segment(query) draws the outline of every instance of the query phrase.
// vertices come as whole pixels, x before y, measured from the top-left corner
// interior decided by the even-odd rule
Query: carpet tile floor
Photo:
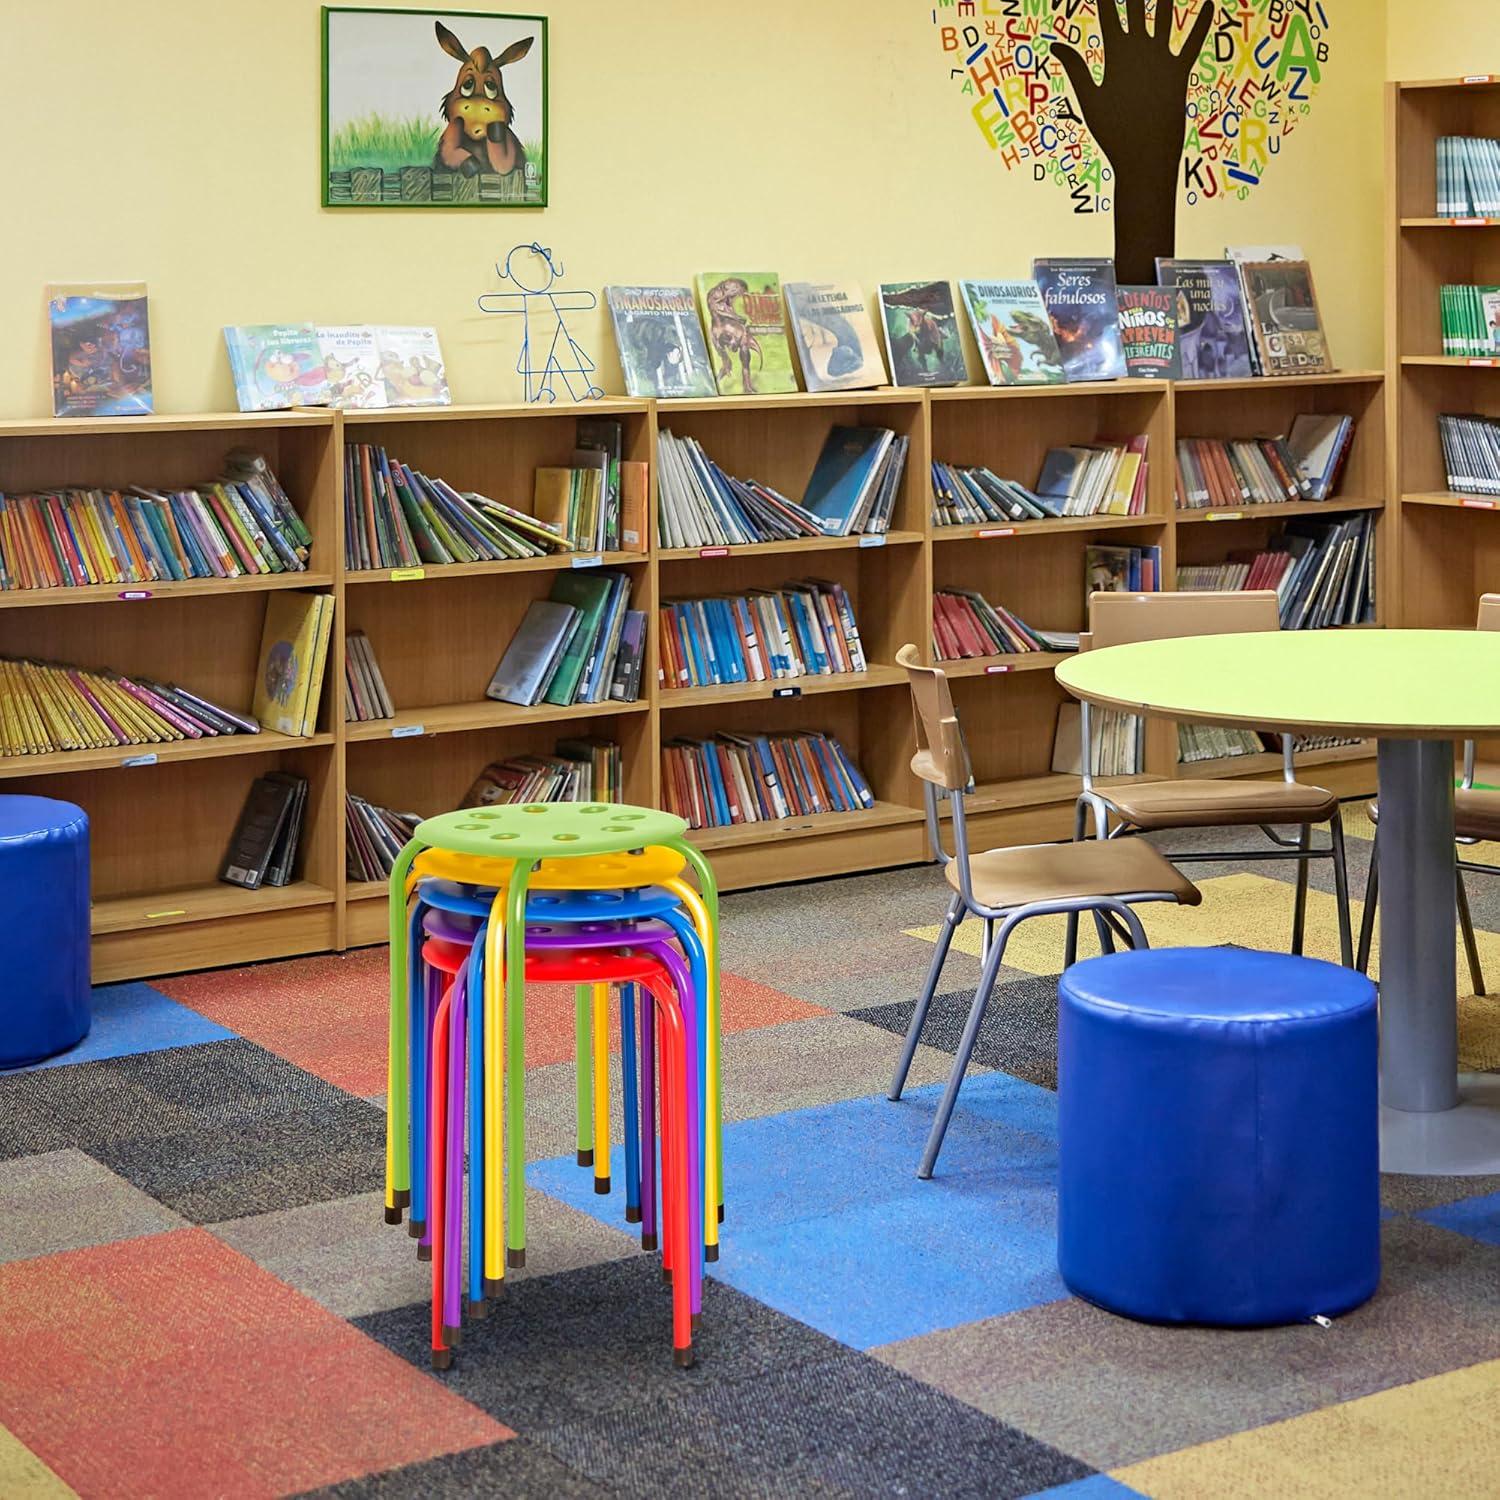
[[[884,1098],[947,894],[938,872],[924,868],[728,896],[723,917],[727,1220],[705,1290],[696,1367],[678,1372],[668,1356],[669,1301],[658,1266],[623,1219],[619,1145],[608,1198],[576,1164],[572,994],[549,986],[527,996],[528,1257],[486,1319],[468,1324],[452,1371],[430,1369],[428,1273],[405,1230],[382,1223],[385,970],[380,949],[100,988],[91,1036],[72,1053],[0,1079],[0,1500],[317,1496],[397,1500],[454,1497],[1042,1497],[1077,1500],[1488,1495],[1500,1486],[1500,1177],[1384,1177],[1383,1286],[1373,1301],[1331,1325],[1233,1332],[1155,1327],[1122,1320],[1069,1296],[1055,1269],[1057,923],[1022,927],[1007,955],[935,1179],[913,1174],[978,978],[978,930],[960,931],[900,1104]],[[1201,910],[1155,909],[1145,919],[1155,941],[1281,948],[1291,923],[1290,866],[1192,866],[1208,896]],[[1500,997],[1458,998],[1465,1066],[1500,1070]],[[1500,880],[1469,886],[1491,988],[1500,992]],[[1330,877],[1313,873],[1308,950],[1336,952]],[[1352,889],[1363,892],[1370,825],[1350,809]],[[1226,834],[1178,835],[1173,850],[1226,846]],[[618,1056],[612,1059],[613,1141],[620,1141]]]

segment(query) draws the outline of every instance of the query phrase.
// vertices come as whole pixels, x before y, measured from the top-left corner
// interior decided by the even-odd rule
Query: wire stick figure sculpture
[[[515,368],[525,381],[525,399],[528,403],[555,402],[554,376],[560,376],[573,402],[603,399],[604,391],[591,380],[597,366],[568,330],[562,313],[595,310],[598,296],[588,291],[553,291],[554,285],[565,272],[562,265],[553,261],[552,251],[535,241],[514,246],[496,270],[502,279],[511,281],[519,291],[483,294],[476,300],[482,312],[522,317],[522,341]],[[544,303],[554,322],[544,362],[538,366],[533,361],[532,317],[542,315]],[[527,268],[524,256],[535,257],[541,265]]]

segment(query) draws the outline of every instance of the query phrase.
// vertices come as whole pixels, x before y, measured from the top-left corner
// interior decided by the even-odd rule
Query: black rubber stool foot
[[[719,1258],[719,1245],[717,1243],[705,1245],[705,1260],[709,1262],[716,1262]]]
[[[402,1190],[396,1190],[393,1195],[395,1206],[399,1209],[405,1209],[410,1206],[411,1198],[411,1193],[409,1188]]]
[[[578,1150],[576,1156],[577,1164],[581,1167],[593,1165],[594,1155],[592,1150]]]
[[[598,1195],[606,1195],[610,1193],[611,1189],[611,1179],[608,1175],[601,1177],[596,1177],[594,1181],[594,1192]]]
[[[683,1369],[691,1368],[695,1362],[695,1358],[692,1346],[686,1348],[674,1349],[674,1362],[677,1367]]]
[[[402,1223],[403,1215],[401,1207],[394,1207],[386,1206],[384,1210],[384,1222],[388,1225],[396,1225]]]
[[[431,1351],[431,1363],[433,1368],[439,1370],[447,1370],[451,1367],[453,1359],[452,1351],[446,1349]]]
[[[717,1209],[717,1219],[720,1224],[725,1223],[725,1210],[724,1205],[720,1204]]]
[[[462,1342],[461,1328],[444,1325],[442,1331],[443,1341],[452,1348],[458,1348]]]
[[[413,1219],[408,1221],[408,1230],[411,1237],[420,1240],[424,1235],[426,1231],[426,1225],[425,1221]]]
[[[637,1224],[641,1222],[642,1218],[642,1211],[640,1207],[627,1205],[625,1211],[625,1219],[627,1223]]]
[[[526,1255],[525,1248],[519,1249],[507,1249],[507,1266],[511,1268],[524,1268]]]
[[[672,1272],[668,1267],[663,1267],[662,1272],[662,1278],[664,1283],[670,1286],[672,1279]]]
[[[486,1277],[482,1280],[486,1299],[493,1301],[503,1299],[506,1293],[506,1282],[501,1278],[494,1279]]]
[[[701,1314],[691,1314],[690,1321],[690,1328],[693,1333],[698,1333],[701,1321]]]
[[[654,1252],[657,1248],[657,1237],[655,1233],[648,1234],[644,1232],[641,1237],[641,1245],[643,1250]]]
[[[430,1243],[428,1244],[419,1244],[417,1248],[417,1259],[421,1262],[430,1262],[432,1258],[432,1247]]]
[[[476,1301],[465,1298],[464,1311],[465,1316],[477,1319],[483,1319],[487,1317],[489,1309],[487,1301],[483,1298]]]

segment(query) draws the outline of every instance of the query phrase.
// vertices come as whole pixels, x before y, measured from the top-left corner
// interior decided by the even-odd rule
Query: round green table
[[[1319,731],[1377,740],[1380,812],[1381,1032],[1382,1168],[1388,1171],[1428,1174],[1500,1172],[1500,1076],[1458,1074],[1455,940],[1454,741],[1500,733],[1500,632],[1345,629],[1175,638],[1088,651],[1056,668],[1057,681],[1078,699],[1148,717],[1289,732]]]

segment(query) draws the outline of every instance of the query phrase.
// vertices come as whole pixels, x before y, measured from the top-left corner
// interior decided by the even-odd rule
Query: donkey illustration
[[[451,30],[439,22],[434,25],[439,46],[460,64],[453,89],[441,100],[440,112],[446,122],[433,162],[433,168],[472,176],[482,171],[506,174],[525,169],[526,152],[512,128],[514,110],[503,88],[501,69],[522,59],[530,50],[535,38],[529,36],[508,46],[497,59],[483,46],[468,52]]]
[[[764,354],[750,327],[749,321],[734,310],[734,298],[749,293],[748,284],[741,278],[731,277],[717,283],[705,293],[705,301],[710,317],[710,341],[720,356],[719,382],[721,386],[732,370],[735,356],[739,360],[744,394],[755,394],[755,387],[751,372],[751,354],[760,355],[764,365]]]

